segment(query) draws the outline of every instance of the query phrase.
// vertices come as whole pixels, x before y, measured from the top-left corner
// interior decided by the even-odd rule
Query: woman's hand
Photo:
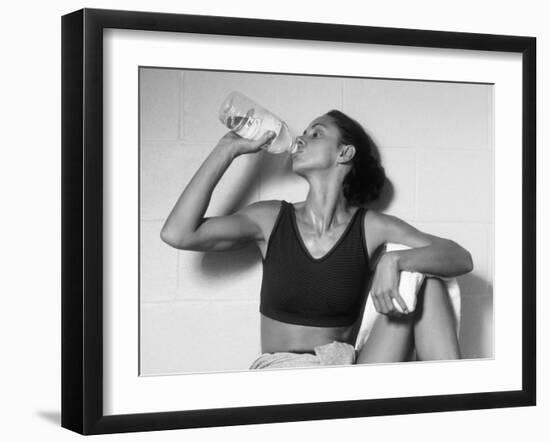
[[[398,290],[399,286],[400,271],[397,260],[397,254],[390,252],[386,252],[381,257],[376,267],[371,288],[371,294],[373,298],[373,302],[376,309],[381,314],[393,316],[400,316],[404,314],[408,314],[407,306],[401,297]],[[394,306],[393,299],[397,302],[403,311],[402,313]]]
[[[230,131],[221,138],[215,148],[219,150],[232,152],[234,157],[244,154],[253,153],[257,152],[268,147],[271,141],[275,138],[276,134],[272,131],[267,131],[259,140],[248,140],[231,131]]]

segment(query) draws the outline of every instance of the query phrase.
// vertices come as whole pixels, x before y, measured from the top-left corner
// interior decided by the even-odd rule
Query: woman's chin
[[[293,157],[295,158],[291,158],[291,167],[293,171],[294,172],[299,175],[301,175],[311,168],[311,165],[308,165],[302,158],[298,157]]]
[[[291,164],[291,168],[292,172],[300,176],[303,176],[305,171],[304,172],[304,168],[298,163],[294,161],[292,161]]]

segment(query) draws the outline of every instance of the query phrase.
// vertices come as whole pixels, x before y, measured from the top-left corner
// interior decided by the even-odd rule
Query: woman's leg
[[[366,342],[359,351],[356,360],[356,364],[394,362],[405,361],[409,355],[412,346],[414,315],[399,317],[392,317],[385,315],[379,315],[376,319]]]
[[[418,293],[417,305],[415,311],[411,315],[400,317],[392,317],[384,315],[379,315],[376,320],[365,344],[359,351],[356,364],[406,361],[410,355],[411,347],[415,347],[418,360],[447,360],[460,358],[458,342],[456,335],[455,318],[445,283],[440,279],[433,277],[426,277]]]
[[[418,360],[441,360],[460,359],[460,354],[458,340],[456,334],[456,322],[446,285],[441,279],[433,277],[426,277],[419,291],[415,313],[414,332],[414,342]]]

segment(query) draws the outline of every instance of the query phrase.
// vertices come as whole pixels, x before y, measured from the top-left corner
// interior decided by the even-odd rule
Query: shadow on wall
[[[210,280],[214,280],[222,278],[224,279],[228,276],[235,276],[245,272],[262,259],[261,253],[253,243],[237,250],[218,252],[204,252],[201,262],[201,270]]]
[[[494,358],[493,331],[493,286],[477,276],[469,274],[463,277],[459,277],[459,283],[462,289],[463,282],[470,284],[474,281],[474,286],[483,287],[483,291],[474,294],[465,292],[461,298],[461,321],[459,341],[463,358]]]
[[[387,178],[384,186],[378,199],[370,204],[369,203],[369,208],[373,209],[380,212],[384,212],[389,206],[394,196],[395,191],[392,182]]]

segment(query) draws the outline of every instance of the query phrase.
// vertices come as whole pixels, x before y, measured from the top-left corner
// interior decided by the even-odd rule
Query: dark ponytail
[[[386,178],[385,171],[376,155],[374,142],[359,123],[340,111],[336,110],[332,110],[327,113],[333,120],[339,129],[341,137],[339,143],[354,145],[356,152],[352,162],[352,168],[345,178],[343,184],[343,193],[349,204],[360,206],[378,199],[384,185]]]

